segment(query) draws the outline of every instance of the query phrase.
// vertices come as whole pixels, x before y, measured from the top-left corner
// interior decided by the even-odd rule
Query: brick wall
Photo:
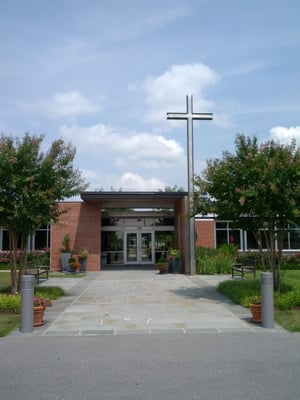
[[[51,262],[50,260],[51,271],[61,271],[61,263],[60,250],[64,236],[69,233],[71,240],[71,248],[75,249],[79,252],[85,248],[90,252],[87,262],[87,271],[96,271],[100,269],[100,242],[101,220],[99,204],[79,202],[65,202],[59,203],[59,207],[68,211],[60,217],[59,224],[53,224],[51,228]]]
[[[195,222],[196,234],[196,247],[202,247],[215,248],[215,221],[213,220],[208,220],[205,219],[201,220],[196,220]]]
[[[184,273],[187,271],[187,262],[188,260],[187,253],[189,250],[186,240],[187,234],[186,232],[187,226],[186,220],[187,221],[186,215],[185,200],[180,200],[175,202],[175,231],[176,235],[175,239],[176,239],[175,247],[181,250],[181,272]]]

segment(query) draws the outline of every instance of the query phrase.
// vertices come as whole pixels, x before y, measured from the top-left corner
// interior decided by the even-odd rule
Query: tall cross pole
[[[195,222],[192,210],[194,193],[194,165],[193,142],[193,120],[212,120],[212,113],[193,113],[193,96],[186,95],[186,113],[179,113],[167,112],[167,119],[176,120],[187,120],[187,151],[188,173],[188,209],[189,223],[188,236],[189,258],[186,263],[190,265],[189,272],[192,276],[196,273],[195,256]]]

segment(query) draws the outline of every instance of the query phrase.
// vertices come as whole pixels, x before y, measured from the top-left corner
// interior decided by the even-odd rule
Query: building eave
[[[151,208],[173,208],[176,201],[184,199],[188,194],[187,192],[121,192],[106,192],[85,192],[81,193],[81,199],[86,202],[96,202],[100,204],[102,208],[142,208],[146,207]]]

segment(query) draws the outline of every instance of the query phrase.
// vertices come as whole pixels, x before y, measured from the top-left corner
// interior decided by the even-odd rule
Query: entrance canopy
[[[168,250],[167,243],[180,250],[183,269],[186,273],[190,273],[189,267],[190,263],[187,242],[187,226],[188,192],[120,192],[109,191],[111,192],[82,192],[81,197],[87,207],[99,207],[100,213],[101,245],[100,254],[102,258],[107,257],[106,262],[111,263],[152,263],[156,262],[160,255]],[[160,216],[153,215],[153,212],[165,213]],[[131,215],[125,216],[124,212],[129,210]],[[172,242],[168,238],[172,236]]]
[[[156,208],[154,209],[163,208],[175,208],[176,202],[181,201],[189,194],[186,192],[110,192],[87,192],[89,191],[81,193],[81,198],[86,202],[97,202],[101,204],[101,208]]]

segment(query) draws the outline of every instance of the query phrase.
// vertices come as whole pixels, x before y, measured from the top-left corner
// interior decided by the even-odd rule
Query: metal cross
[[[186,113],[179,113],[167,112],[167,119],[178,120],[187,120],[187,149],[188,171],[188,183],[189,203],[188,207],[189,215],[189,233],[188,237],[189,247],[189,256],[190,272],[192,275],[196,273],[195,258],[195,232],[194,217],[190,215],[192,214],[192,208],[194,193],[194,167],[193,144],[193,120],[212,120],[212,113],[193,113],[193,96],[186,95]]]

